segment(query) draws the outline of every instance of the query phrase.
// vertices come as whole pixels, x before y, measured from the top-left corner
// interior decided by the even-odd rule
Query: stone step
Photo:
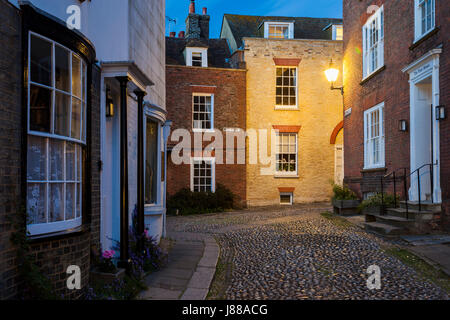
[[[405,208],[388,208],[387,210],[387,214],[391,216],[394,216],[404,218],[408,217],[408,219],[411,219],[417,221],[425,221],[432,220],[433,218],[434,213],[430,211],[420,211],[412,209],[408,209],[408,214]]]
[[[407,228],[415,224],[415,220],[411,219],[407,219],[403,217],[394,216],[390,215],[371,214],[366,216],[366,221],[373,222],[377,222],[395,227],[403,228]]]
[[[428,202],[422,202],[421,205],[421,210],[431,212],[438,213],[442,211],[442,207],[441,204],[439,204]],[[408,201],[408,209],[415,210],[419,211],[419,205],[418,201]],[[406,202],[404,201],[400,201],[400,208],[406,208]]]
[[[387,236],[394,236],[406,234],[408,233],[406,229],[405,228],[397,227],[388,224],[377,222],[366,222],[365,224],[364,222],[365,229],[366,231],[375,233],[380,235]]]

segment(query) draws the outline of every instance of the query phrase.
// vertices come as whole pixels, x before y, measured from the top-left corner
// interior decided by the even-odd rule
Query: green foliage
[[[333,188],[333,192],[334,194],[333,199],[338,200],[358,200],[356,193],[355,193],[345,185],[341,186],[336,184],[333,182],[332,184]]]
[[[84,300],[129,300],[133,299],[143,290],[147,289],[147,288],[142,281],[131,276],[126,275],[123,280],[117,280],[111,284],[107,284],[102,281],[91,281],[91,285],[88,290]]]
[[[359,205],[358,210],[358,211],[362,211],[366,208],[369,208],[380,207],[384,201],[384,207],[393,207],[395,204],[395,197],[393,194],[385,193],[377,193],[365,200]],[[399,197],[397,195],[397,202],[399,201]],[[382,199],[382,195],[383,197],[383,202]]]
[[[60,297],[55,294],[51,280],[42,274],[39,267],[35,263],[34,259],[30,252],[31,252],[27,229],[28,219],[25,207],[23,206],[15,217],[11,219],[11,222],[15,231],[11,236],[11,241],[17,248],[17,262],[20,281],[20,298],[26,300],[58,300]]]
[[[187,188],[183,189],[168,199],[167,204],[167,209],[170,214],[175,214],[177,210],[182,215],[219,212],[223,212],[225,210],[234,208],[234,201],[235,197],[233,193],[223,185],[218,184],[215,193],[209,192],[193,192]]]

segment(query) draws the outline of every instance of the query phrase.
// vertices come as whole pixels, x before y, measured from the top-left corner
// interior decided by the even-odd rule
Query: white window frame
[[[273,40],[277,40],[294,39],[294,22],[279,22],[274,21],[270,22],[265,22],[264,25],[264,38],[270,39]],[[277,26],[284,27],[288,27],[288,38],[269,38],[269,30],[270,26]]]
[[[362,29],[363,49],[363,79],[365,79],[380,69],[384,66],[384,6],[381,6],[366,22]],[[377,37],[378,41],[374,42],[370,41],[373,37]]]
[[[278,87],[279,87],[283,88],[284,86],[283,85],[279,86],[277,84],[277,69],[280,68],[284,68],[295,69],[296,74],[295,77],[295,83],[296,81],[295,90],[295,104],[293,105],[279,105],[276,100],[277,96],[276,91],[275,94],[275,109],[278,110],[298,110],[298,91],[299,93],[298,86],[299,86],[298,81],[298,67],[290,66],[283,66],[277,65],[275,69],[275,92]]]
[[[296,132],[277,132],[276,135],[276,140],[275,161],[275,176],[278,177],[298,177],[299,164],[298,161],[298,133]],[[284,152],[279,152],[279,137],[283,135],[295,135],[295,158],[296,170],[292,172],[280,171],[278,170],[278,166],[277,159],[279,154],[284,154]]]
[[[384,106],[384,102],[383,102],[369,109],[364,112],[364,169],[385,168],[385,127]],[[379,111],[378,128],[379,135],[377,137],[379,140],[379,161],[375,162],[373,158],[373,149],[374,137],[372,137],[370,131],[373,125],[371,116],[375,111]]]
[[[193,66],[192,61],[192,57],[193,53],[201,53],[202,57],[202,66],[200,67],[208,67],[208,50],[207,48],[195,47],[187,47],[185,53],[186,66]]]
[[[193,132],[214,132],[214,94],[202,93],[195,93],[195,91],[192,95],[192,128]],[[211,128],[207,129],[203,129],[197,128],[194,127],[194,97],[196,96],[200,97],[202,96],[207,97],[211,97]]]
[[[83,153],[83,147],[86,146],[86,138],[87,88],[87,67],[85,61],[78,54],[57,42],[51,39],[31,31],[29,31],[28,38],[28,67],[29,73],[27,85],[28,85],[27,100],[27,116],[28,114],[27,128],[28,136],[33,136],[45,138],[46,152],[46,180],[29,180],[27,177],[27,191],[28,189],[28,184],[46,184],[45,190],[45,206],[47,222],[39,224],[27,224],[27,232],[32,236],[36,236],[45,235],[70,230],[80,227],[82,223],[84,198],[83,197],[83,155],[81,154],[81,163],[79,163],[77,149],[75,146],[75,180],[66,180],[66,149],[67,143],[74,143]],[[72,101],[74,97],[81,101],[80,120],[80,139],[59,135],[54,133],[55,127],[55,98],[57,92],[70,96],[70,101],[69,106],[70,110],[69,123],[69,128],[71,128],[72,118]],[[43,88],[51,91],[52,102],[51,107],[50,133],[31,130],[30,121],[31,123],[30,109],[31,85]],[[31,81],[31,37],[40,38],[50,43],[52,59],[51,66],[51,86],[38,83]],[[48,222],[50,203],[50,183],[56,183],[63,184],[63,208],[64,220],[66,215],[66,184],[75,184],[74,203],[74,219],[55,222]],[[56,88],[55,73],[55,47],[58,46],[69,52],[69,67],[70,91],[67,92]],[[50,171],[50,139],[64,142],[63,159],[63,181],[54,181],[49,179]],[[80,79],[84,80],[81,85],[81,97],[73,96],[72,87],[72,59],[73,55],[77,56],[80,61]],[[78,189],[77,184],[81,184],[80,197],[80,216],[77,218],[76,205]],[[79,181],[76,176],[78,168],[77,163],[80,167],[80,173]],[[86,69],[86,74],[83,79],[83,70]]]
[[[194,165],[196,161],[201,161],[210,162],[211,168],[211,193],[215,193],[216,189],[215,174],[215,166],[216,162],[215,157],[191,157],[190,162],[190,188],[193,193],[194,191],[194,170],[195,166]]]
[[[280,192],[280,205],[292,206],[293,204],[293,193],[291,192]],[[289,196],[290,198],[290,202],[288,203],[282,203],[281,200],[281,196]]]
[[[431,8],[431,25],[429,29],[423,30],[422,29],[422,22],[424,18],[422,15],[422,5],[426,5],[427,0],[414,0],[415,10],[415,43],[435,29],[436,25],[436,13],[435,0],[430,0]]]
[[[332,40],[341,41],[343,40],[343,38],[341,39],[337,39],[337,30],[340,29],[342,30],[342,38],[343,36],[343,25],[332,25]]]

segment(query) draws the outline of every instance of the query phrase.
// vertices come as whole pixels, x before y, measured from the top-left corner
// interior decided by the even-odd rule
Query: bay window
[[[365,169],[385,167],[385,154],[384,131],[384,103],[382,103],[364,112],[364,165]]]
[[[368,19],[366,23],[363,27],[363,78],[367,77],[379,69],[384,66],[384,7],[382,6]]]
[[[28,83],[28,132],[27,163],[27,213],[29,218],[27,228],[30,235],[39,235],[62,231],[78,227],[82,224],[83,204],[83,187],[84,155],[86,143],[86,111],[87,87],[86,83],[87,65],[79,55],[51,40],[34,33],[29,32]]]
[[[146,145],[145,160],[145,204],[147,205],[156,204],[158,201],[157,197],[158,191],[158,170],[159,148],[158,144],[159,130],[159,126],[157,122],[147,118],[146,127],[146,134],[145,141]]]

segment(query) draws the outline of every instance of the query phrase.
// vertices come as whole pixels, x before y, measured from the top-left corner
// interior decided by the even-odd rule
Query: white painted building
[[[111,248],[114,240],[120,241],[121,185],[120,135],[121,105],[121,94],[119,80],[115,77],[128,77],[126,100],[127,115],[128,207],[129,222],[131,225],[131,214],[138,202],[138,102],[135,90],[146,92],[143,111],[144,163],[144,179],[145,224],[150,234],[159,240],[165,234],[166,192],[165,174],[166,158],[166,143],[170,128],[170,121],[166,121],[165,98],[165,0],[100,0],[90,1],[68,0],[31,0],[26,2],[64,21],[74,14],[70,7],[76,4],[80,9],[80,32],[93,43],[102,72],[101,87],[101,155],[102,161],[99,165],[102,171],[101,178],[101,241],[103,250]],[[13,4],[18,5],[19,0],[10,0]]]

